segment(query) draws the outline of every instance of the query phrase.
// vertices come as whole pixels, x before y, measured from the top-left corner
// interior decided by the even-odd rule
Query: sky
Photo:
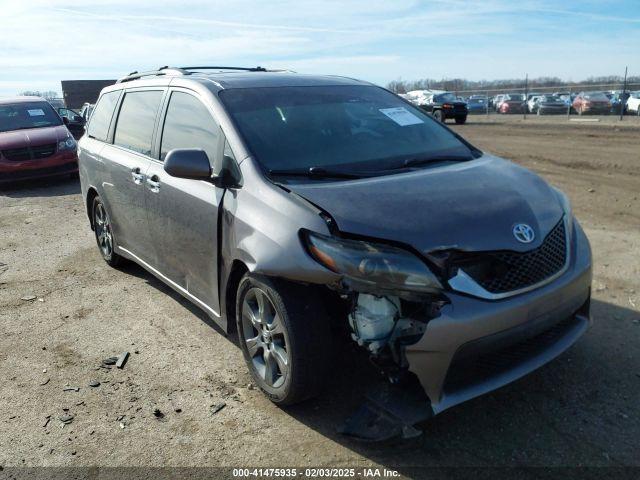
[[[394,79],[415,80],[423,78],[466,78],[472,80],[550,76],[576,81],[592,76],[621,75],[628,64],[630,75],[640,75],[640,0],[599,1],[493,0],[470,1],[386,0],[267,0],[192,0],[93,0],[85,2],[66,0],[0,0],[1,23],[0,34],[0,96],[9,96],[25,90],[53,90],[61,93],[60,79],[115,79],[134,70],[151,70],[163,65],[180,66],[206,65],[261,66],[290,69],[302,73],[336,74],[359,78],[383,85]]]

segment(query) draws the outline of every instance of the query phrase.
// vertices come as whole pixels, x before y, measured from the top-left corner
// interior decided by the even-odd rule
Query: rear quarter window
[[[111,121],[120,93],[120,91],[113,91],[102,95],[99,100],[87,128],[87,133],[89,137],[106,142]]]

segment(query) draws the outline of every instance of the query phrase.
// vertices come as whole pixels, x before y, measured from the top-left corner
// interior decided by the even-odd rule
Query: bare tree
[[[36,96],[41,97],[47,100],[56,99],[56,98],[60,98],[60,96],[58,92],[52,91],[31,91],[27,90],[27,91],[20,92],[19,95],[24,96]]]
[[[524,79],[506,79],[471,81],[464,79],[444,79],[438,80],[426,78],[421,80],[407,81],[400,79],[390,82],[387,87],[398,94],[413,90],[428,89],[454,91],[476,91],[480,92],[493,91],[504,91],[512,89],[522,89],[524,85]],[[529,79],[529,89],[548,87],[582,86],[586,88],[590,85],[608,85],[613,88],[623,83],[622,77],[616,76],[602,76],[600,77],[591,77],[579,82],[566,82],[557,77],[542,77]],[[640,84],[640,76],[627,77],[627,84]]]

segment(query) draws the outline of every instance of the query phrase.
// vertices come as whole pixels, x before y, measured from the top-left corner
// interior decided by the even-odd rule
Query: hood
[[[525,251],[538,247],[546,235],[558,222],[563,214],[563,209],[554,190],[537,175],[517,165],[495,157],[485,155],[479,159],[447,166],[417,170],[412,172],[350,181],[286,184],[287,188],[311,202],[331,215],[341,232],[404,243],[423,253],[444,249],[458,249],[468,251],[504,250]],[[525,222],[535,230],[535,240],[528,244],[519,243],[512,233],[514,225]]]
[[[21,148],[29,146],[37,146],[56,143],[65,139],[70,135],[65,125],[37,128],[0,132],[0,150],[8,149]]]

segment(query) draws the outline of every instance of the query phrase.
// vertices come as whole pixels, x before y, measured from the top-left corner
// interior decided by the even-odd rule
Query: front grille
[[[560,271],[565,264],[567,255],[566,235],[564,222],[562,218],[544,240],[541,246],[536,249],[524,253],[509,251],[482,252],[475,254],[463,254],[454,261],[455,266],[461,269],[487,291],[494,294],[516,291],[539,283]]]
[[[56,143],[44,145],[2,150],[2,155],[7,159],[11,161],[20,161],[42,159],[53,155],[56,150]]]

